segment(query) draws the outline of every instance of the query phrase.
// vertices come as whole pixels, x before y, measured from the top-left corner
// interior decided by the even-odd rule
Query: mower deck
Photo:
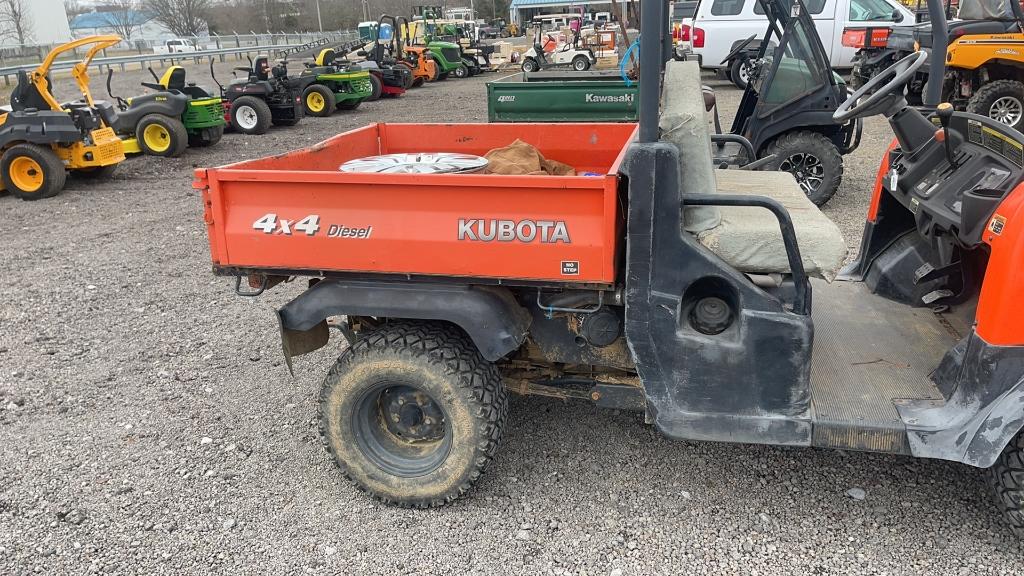
[[[812,444],[821,447],[900,453],[909,453],[905,427],[895,406],[903,399],[934,401],[938,406],[944,402],[942,394],[930,378],[930,373],[940,362],[943,356],[964,335],[971,329],[956,313],[936,314],[926,308],[912,308],[871,293],[863,283],[837,281],[831,284],[816,280],[813,284],[815,338],[811,366],[810,384],[814,426]]]

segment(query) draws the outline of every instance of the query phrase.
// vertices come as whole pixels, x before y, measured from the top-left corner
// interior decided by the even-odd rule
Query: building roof
[[[71,30],[82,29],[93,29],[110,27],[116,22],[124,21],[131,22],[137,26],[140,26],[153,19],[154,15],[148,12],[142,11],[128,11],[126,16],[122,18],[121,14],[116,14],[112,12],[93,12],[81,14],[75,17],[70,24]]]

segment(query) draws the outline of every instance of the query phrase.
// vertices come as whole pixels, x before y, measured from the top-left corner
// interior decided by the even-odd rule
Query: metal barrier
[[[259,44],[251,45],[244,45],[238,40],[235,46],[189,52],[165,53],[149,53],[134,55],[95,58],[91,64],[101,72],[117,65],[121,71],[126,71],[126,64],[139,64],[143,70],[153,63],[173,65],[177,62],[192,60],[196,63],[206,59],[218,58],[222,63],[227,55],[235,55],[236,59],[241,59],[243,55],[249,55],[255,53],[284,53],[295,49],[308,48],[316,42],[328,43],[349,41],[358,37],[358,32],[345,32],[337,33],[326,33],[317,41],[298,44]],[[19,71],[30,71],[38,67],[40,63],[0,67],[0,75],[4,76],[4,86],[10,86],[12,77],[16,78]],[[50,69],[55,71],[70,70],[80,59],[68,59],[54,62]],[[218,46],[229,36],[211,37],[211,41],[215,40]],[[300,39],[299,35],[293,35]]]

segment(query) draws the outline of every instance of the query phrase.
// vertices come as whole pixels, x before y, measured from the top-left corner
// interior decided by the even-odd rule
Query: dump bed
[[[303,274],[365,273],[556,282],[609,284],[614,281],[616,249],[625,220],[620,210],[617,173],[627,144],[634,138],[634,124],[388,124],[380,123],[344,133],[314,146],[275,156],[196,171],[195,187],[202,191],[214,270],[226,274],[250,273]],[[520,139],[537,147],[546,158],[572,165],[579,176],[468,174],[363,174],[339,172],[339,165],[350,160],[384,153],[453,152],[481,155]]]

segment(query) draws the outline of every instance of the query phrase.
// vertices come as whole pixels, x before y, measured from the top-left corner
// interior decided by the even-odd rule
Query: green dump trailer
[[[488,122],[576,122],[583,121],[606,122],[635,122],[638,117],[638,84],[634,81],[628,87],[617,71],[596,71],[582,72],[560,71],[543,71],[528,73],[518,73],[487,83]]]

